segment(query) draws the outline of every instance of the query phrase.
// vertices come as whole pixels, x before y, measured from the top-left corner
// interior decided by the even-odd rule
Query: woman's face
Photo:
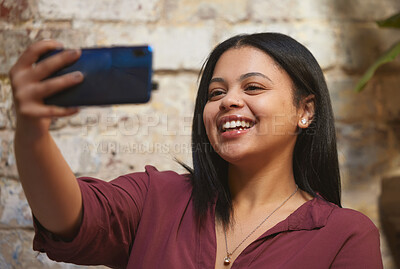
[[[275,63],[273,59],[261,50],[248,46],[230,49],[221,55],[215,67],[208,91],[208,100],[203,112],[204,123],[208,137],[216,152],[225,160],[233,164],[251,164],[258,162],[267,161],[271,158],[277,158],[283,154],[292,154],[296,138],[297,124],[300,120],[300,116],[293,102],[293,84],[288,74]]]

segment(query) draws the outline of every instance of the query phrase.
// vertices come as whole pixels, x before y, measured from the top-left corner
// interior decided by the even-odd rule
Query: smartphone
[[[151,91],[155,87],[152,83],[152,60],[153,52],[151,46],[145,45],[146,46],[122,47],[96,48],[84,48],[80,57],[76,62],[54,73],[49,77],[54,77],[76,71],[81,71],[84,76],[83,82],[44,99],[45,104],[68,107],[85,106],[91,106],[134,103],[144,103],[148,102],[151,96]],[[57,50],[49,53],[40,58],[39,61],[50,56],[60,52],[62,50]]]

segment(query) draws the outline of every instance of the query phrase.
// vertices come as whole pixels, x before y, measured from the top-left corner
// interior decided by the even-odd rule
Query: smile
[[[242,121],[236,120],[238,121],[233,121],[227,122],[222,125],[222,132],[233,130],[244,130],[252,127],[253,125],[253,123],[244,121],[243,119]]]
[[[220,132],[225,133],[223,132],[234,131],[240,131],[249,129],[254,126],[255,122],[250,119],[239,116],[233,115],[231,116],[223,117],[219,122],[219,124],[218,124]]]

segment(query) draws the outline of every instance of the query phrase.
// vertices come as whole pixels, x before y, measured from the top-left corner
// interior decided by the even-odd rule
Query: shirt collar
[[[316,196],[311,200],[307,202],[300,207],[287,218],[288,222],[288,230],[310,230],[320,228],[325,226],[329,217],[333,210],[337,206],[325,200],[320,196]]]
[[[318,195],[305,203],[296,210],[284,220],[276,225],[264,234],[261,238],[263,238],[270,235],[287,231],[310,230],[321,228],[325,226],[329,217],[332,211],[338,206],[325,200],[320,196]]]

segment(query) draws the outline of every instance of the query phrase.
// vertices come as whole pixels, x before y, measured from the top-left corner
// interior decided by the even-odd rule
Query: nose
[[[228,93],[225,97],[221,99],[220,107],[220,110],[229,110],[235,108],[239,108],[243,107],[244,103],[242,99],[238,94],[230,93],[228,91]]]

